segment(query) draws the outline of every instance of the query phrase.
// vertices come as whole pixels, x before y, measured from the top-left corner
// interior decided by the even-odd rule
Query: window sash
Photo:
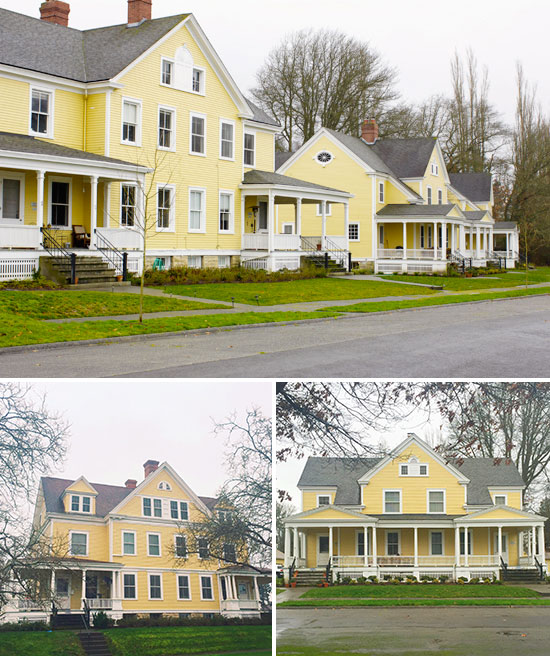
[[[162,62],[162,83],[170,86],[172,85],[173,69],[173,63],[164,59]]]
[[[150,594],[149,595],[151,599],[162,599],[162,594],[161,575],[150,575],[149,580],[149,590]]]
[[[465,535],[464,533],[461,529],[459,533],[460,549],[460,555],[465,555]],[[472,536],[471,532],[468,532],[468,555],[472,555]]]
[[[322,495],[318,497],[318,506],[325,505],[330,505],[330,496],[326,495]]]
[[[160,549],[160,536],[157,534],[148,534],[148,555],[153,556],[161,556]]]
[[[84,512],[88,512],[88,514],[91,510],[91,501],[90,497],[85,496],[83,497],[82,498],[82,511]]]
[[[348,236],[349,240],[356,241],[360,240],[359,239],[359,224],[355,223],[350,223],[348,226]]]
[[[379,183],[379,202],[382,203],[384,202],[384,185],[383,183]]]
[[[143,515],[146,516],[152,516],[152,509],[151,498],[143,498]]]
[[[190,228],[196,230],[200,230],[202,227],[203,201],[203,195],[204,195],[202,191],[190,191],[190,215],[189,220]]]
[[[201,117],[197,117],[193,116],[191,122],[191,152],[195,153],[204,154],[205,150],[205,119]]]
[[[429,512],[438,513],[444,513],[445,499],[444,492],[440,491],[428,491],[429,508]]]
[[[198,554],[199,558],[203,559],[207,559],[209,557],[208,542],[206,538],[199,538],[198,541]]]
[[[236,550],[234,544],[225,543],[223,546],[223,552],[224,560],[228,562],[236,562]]]
[[[357,555],[362,556],[366,555],[365,554],[365,535],[363,531],[356,533],[357,537]]]
[[[170,218],[172,206],[172,189],[165,187],[158,189],[157,223],[157,228],[162,229],[166,229],[170,228]]]
[[[192,88],[194,92],[200,93],[202,90],[202,77],[203,71],[197,69],[193,69],[192,80]]]
[[[234,155],[234,128],[233,124],[229,123],[221,122],[221,157],[233,159]]]
[[[244,138],[244,164],[248,166],[255,166],[255,135],[245,133]]]
[[[50,93],[41,91],[32,91],[31,108],[31,130],[36,133],[43,134],[47,134],[49,127],[50,97]]]
[[[227,232],[231,230],[231,221],[232,217],[231,204],[232,198],[230,194],[222,193],[220,195],[220,207],[219,226],[219,230]]]
[[[400,492],[396,491],[386,491],[384,494],[384,511],[387,513],[400,513],[401,497]]]
[[[206,600],[206,599],[211,600],[213,599],[213,594],[212,581],[210,577],[201,576],[201,584],[202,598]]]
[[[123,141],[133,143],[137,143],[137,132],[139,112],[139,106],[135,103],[124,101],[123,110]]]
[[[170,508],[171,518],[174,519],[178,519],[178,505],[176,501],[170,501]]]
[[[157,498],[153,499],[153,511],[154,517],[162,517],[162,503],[161,499],[155,499]]]
[[[20,202],[21,194],[21,181],[15,179],[5,178],[1,180],[2,194],[2,218],[11,219],[21,219],[21,214]]]
[[[178,599],[190,599],[190,591],[189,576],[185,575],[178,575]]]
[[[74,512],[79,512],[80,510],[80,497],[78,496],[72,496],[71,499],[71,510]]]
[[[172,138],[173,112],[168,110],[161,109],[159,112],[159,147],[168,149],[172,147]]]
[[[188,520],[189,515],[188,514],[188,506],[187,502],[180,502],[180,519],[184,520]]]
[[[69,209],[70,187],[68,182],[52,181],[51,186],[51,226],[68,226],[69,222]]]
[[[187,558],[188,553],[187,550],[187,541],[185,536],[177,535],[175,537],[175,553],[176,557],[181,558]]]
[[[135,534],[130,532],[123,532],[123,555],[135,555],[136,551],[135,546]]]
[[[87,555],[87,534],[81,533],[71,533],[71,555]]]
[[[125,599],[136,599],[137,595],[136,584],[136,578],[135,574],[124,574],[123,583],[123,594]]]
[[[431,555],[443,555],[443,532],[431,532]]]
[[[121,225],[130,227],[134,225],[135,221],[136,199],[136,187],[132,185],[122,185],[121,198]]]
[[[387,532],[387,555],[399,555],[399,534],[396,532]]]

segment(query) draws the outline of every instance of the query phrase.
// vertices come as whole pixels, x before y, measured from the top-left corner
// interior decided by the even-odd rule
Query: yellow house
[[[544,554],[544,517],[523,510],[524,483],[515,465],[503,459],[481,458],[463,458],[451,464],[414,434],[408,434],[407,438],[385,458],[309,458],[298,483],[302,498],[302,512],[285,519],[285,559],[286,575],[292,577],[296,570],[306,580],[316,582],[326,574],[337,576],[390,578],[397,575],[425,576],[518,578],[526,576],[541,578],[546,569]]]
[[[274,234],[275,207],[280,204],[346,202],[350,194],[274,174],[275,138],[281,126],[244,97],[192,13],[152,19],[152,0],[128,0],[128,20],[125,24],[81,31],[69,27],[69,4],[60,0],[45,0],[40,7],[40,20],[0,8],[0,199],[0,279],[31,276],[42,256],[67,265],[78,254],[78,263],[92,264],[99,257],[118,275],[140,270],[144,247],[148,266],[226,267],[246,259],[252,267],[278,268],[295,265],[302,244],[294,237]]]
[[[359,264],[373,263],[376,273],[445,271],[449,262],[484,267],[488,261],[499,260],[502,265],[514,266],[518,256],[517,231],[515,224],[496,225],[491,215],[493,201],[491,175],[471,173],[449,176],[440,146],[436,138],[392,139],[378,139],[378,126],[373,119],[363,121],[361,136],[353,136],[322,128],[293,154],[281,153],[277,160],[277,172],[346,190],[353,194],[345,215],[340,206],[320,205],[314,210],[309,210],[303,217],[304,234],[321,241],[325,251],[327,238],[332,243],[343,230],[347,236],[346,247],[350,250],[353,261]],[[506,252],[494,253],[493,235],[507,235]],[[319,236],[317,215],[322,217],[323,233]],[[278,219],[284,227],[287,218],[286,214]]]
[[[53,602],[58,619],[80,620],[86,613],[102,610],[115,619],[130,615],[166,614],[172,616],[211,616],[215,614],[237,617],[259,617],[261,609],[259,583],[270,583],[270,570],[259,570],[237,561],[234,544],[224,544],[214,556],[206,540],[188,532],[210,516],[228,512],[218,507],[216,498],[197,496],[169,464],[148,459],[144,466],[144,480],[140,483],[131,479],[122,486],[91,483],[84,477],[74,480],[46,477],[41,479],[34,515],[34,528],[41,531],[55,558],[54,565],[43,569],[38,598],[31,601],[18,598],[3,608],[3,622],[30,619],[47,619]]]

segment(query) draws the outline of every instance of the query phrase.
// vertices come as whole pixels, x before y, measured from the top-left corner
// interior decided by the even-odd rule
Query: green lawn
[[[350,607],[367,606],[384,607],[449,606],[550,606],[550,599],[546,598],[460,598],[444,599],[440,598],[432,599],[404,598],[341,599],[316,599],[285,601],[278,604],[278,608],[295,607]]]
[[[250,656],[271,653],[272,626],[200,626],[198,627],[151,627],[120,629],[111,629],[103,631],[109,642],[113,656],[176,656],[192,654],[212,655],[217,654],[246,654]]]
[[[12,313],[38,319],[52,319],[134,314],[139,312],[139,295],[133,294],[87,291],[13,291],[1,290],[0,295],[0,313]],[[202,309],[222,308],[227,306],[216,304],[210,304],[158,296],[144,296],[144,312],[179,311]]]
[[[41,632],[26,632],[17,631],[13,632],[0,632],[0,656],[84,656],[84,652],[82,649],[76,633],[68,631]]]
[[[237,303],[256,304],[256,295],[260,305],[271,305],[287,303],[297,303],[322,300],[338,300],[370,298],[389,296],[403,296],[428,295],[435,292],[427,288],[409,286],[383,282],[332,278],[321,278],[267,283],[224,283],[189,285],[177,285],[166,287],[164,292],[178,295],[212,299],[230,302],[232,295]]]
[[[300,599],[347,598],[478,598],[486,597],[525,598],[529,597],[536,598],[540,597],[539,593],[529,588],[514,586],[487,584],[468,585],[428,583],[430,584],[414,584],[410,585],[404,584],[397,585],[389,584],[375,585],[377,584],[332,586],[327,588],[317,588],[307,591]]]

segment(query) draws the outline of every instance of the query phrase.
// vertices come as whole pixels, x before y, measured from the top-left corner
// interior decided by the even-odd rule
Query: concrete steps
[[[521,569],[515,569],[501,570],[501,577],[503,581],[517,583],[536,583],[540,582],[540,571],[536,568],[525,568]]]
[[[118,282],[116,271],[99,256],[77,256],[75,264],[76,277],[78,281],[78,286],[85,285],[94,285],[109,284]],[[70,283],[71,269],[70,262],[66,261],[60,262],[52,258],[41,258],[41,270],[44,276],[62,283]]]
[[[50,622],[53,630],[64,629],[73,629],[77,630],[85,628],[84,621],[84,613],[59,613],[51,616]]]
[[[321,582],[325,580],[325,570],[297,570],[295,579],[297,587],[306,586],[310,587],[315,586]]]
[[[82,632],[78,635],[86,656],[112,656],[112,655],[105,637],[102,632],[92,631],[88,632]]]

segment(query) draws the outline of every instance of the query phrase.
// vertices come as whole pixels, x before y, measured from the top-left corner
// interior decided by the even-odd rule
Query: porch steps
[[[298,587],[304,586],[311,587],[315,586],[320,582],[325,580],[325,570],[297,570],[295,578],[297,588]]]
[[[78,286],[85,284],[108,284],[117,282],[117,276],[115,270],[100,257],[96,256],[76,256],[76,277],[78,280]],[[69,262],[60,263],[52,258],[48,258],[48,267],[41,267],[43,273],[46,277],[67,283],[70,282],[71,267]]]
[[[57,613],[56,615],[52,615],[50,619],[50,623],[53,630],[60,629],[77,629],[79,630],[85,628],[84,621],[84,613]]]
[[[313,264],[316,268],[325,269],[325,258],[323,253],[319,255],[308,255],[307,260]],[[346,268],[342,267],[337,261],[330,257],[329,256],[328,263],[328,273],[342,273],[347,271]]]
[[[105,637],[103,633],[96,631],[91,631],[89,632],[83,632],[79,633],[79,639],[86,655],[87,656],[112,656],[112,655]]]
[[[540,571],[536,568],[524,568],[520,569],[513,569],[501,570],[501,577],[503,581],[515,583],[535,583],[540,582]]]

